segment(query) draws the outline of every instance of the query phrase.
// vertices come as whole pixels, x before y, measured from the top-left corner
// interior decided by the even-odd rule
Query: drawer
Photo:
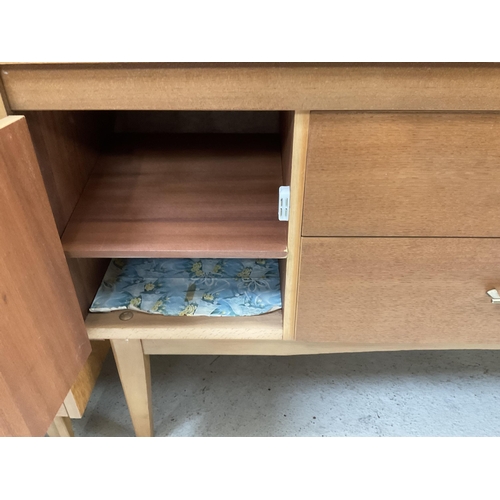
[[[306,341],[350,342],[357,344],[390,344],[413,345],[417,348],[438,347],[452,348],[500,345],[500,305],[492,304],[485,291],[500,287],[500,239],[381,238],[302,238],[302,252],[298,301],[297,340]]]
[[[500,237],[500,219],[498,215],[500,196],[500,115],[480,113],[316,113],[311,113],[309,147],[307,160],[303,231],[304,236],[435,236]]]

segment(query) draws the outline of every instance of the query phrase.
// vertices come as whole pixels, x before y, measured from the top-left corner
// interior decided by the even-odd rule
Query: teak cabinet
[[[485,292],[499,287],[500,227],[497,211],[500,190],[500,69],[497,65],[385,64],[3,64],[0,69],[4,107],[0,108],[0,253],[2,260],[0,287],[0,435],[71,435],[69,419],[82,416],[110,341],[135,429],[140,436],[153,435],[149,356],[163,354],[234,354],[283,355],[405,349],[496,349],[500,347],[500,312]],[[119,313],[90,314],[86,313],[111,257],[235,257],[280,259],[283,310],[251,318],[176,318],[137,314],[123,322]],[[278,186],[291,186],[290,221],[277,221]]]

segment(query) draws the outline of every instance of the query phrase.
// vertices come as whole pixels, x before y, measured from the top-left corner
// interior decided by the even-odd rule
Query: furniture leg
[[[70,417],[62,417],[56,416],[48,429],[47,433],[49,437],[74,437],[74,433]]]
[[[153,429],[151,387],[150,361],[149,356],[144,354],[141,340],[128,339],[126,340],[112,340],[111,344],[123,389],[131,417],[135,432],[138,437],[146,437],[153,436]]]

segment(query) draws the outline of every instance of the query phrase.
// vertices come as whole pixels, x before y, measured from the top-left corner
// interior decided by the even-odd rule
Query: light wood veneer
[[[500,114],[488,113],[311,113],[311,120],[302,235],[307,236],[413,236],[500,237],[499,203],[500,197]]]
[[[367,344],[390,344],[413,345],[415,349],[439,345],[451,348],[473,346],[480,344],[500,344],[500,308],[489,300],[486,291],[500,286],[500,239],[418,238],[303,238],[298,308],[297,340]]]
[[[120,320],[120,314],[124,311],[115,311],[107,313],[89,313],[86,320],[88,334],[90,339],[183,339],[187,340],[198,339],[244,339],[281,340],[283,335],[283,318],[281,310],[257,316],[241,317],[185,317],[154,315],[144,313],[134,312],[133,318],[127,321]]]
[[[12,110],[81,110],[85,109],[164,110],[431,110],[500,110],[500,67],[496,64],[333,64],[304,63],[202,64],[80,64],[2,65],[1,75]]]

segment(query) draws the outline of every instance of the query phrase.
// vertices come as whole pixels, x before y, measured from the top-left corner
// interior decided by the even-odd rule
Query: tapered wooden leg
[[[139,340],[111,340],[111,344],[122,385],[129,410],[136,435],[139,437],[144,437],[153,436],[152,402],[151,393],[151,383],[150,362],[149,355],[143,354],[142,342]]]
[[[74,437],[74,433],[70,417],[55,417],[49,428],[47,432],[48,436],[53,437]]]

